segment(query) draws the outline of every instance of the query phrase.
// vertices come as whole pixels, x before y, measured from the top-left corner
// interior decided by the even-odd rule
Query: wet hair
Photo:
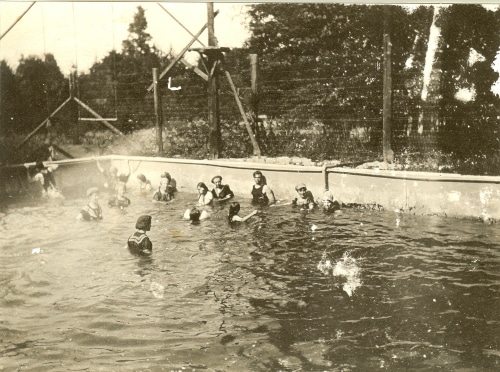
[[[152,217],[149,215],[143,215],[138,218],[135,228],[139,230],[150,231],[151,227],[151,223]]]
[[[198,208],[194,207],[190,210],[189,217],[189,219],[192,221],[196,222],[200,220],[200,217],[201,213]]]
[[[169,173],[168,172],[164,172],[161,174],[161,178],[165,178],[169,180],[170,182],[171,178],[171,177]]]
[[[137,176],[137,180],[138,179],[143,182],[146,182],[146,177],[142,174],[138,174]]]
[[[260,175],[261,177],[262,186],[263,185],[267,185],[267,180],[265,176],[263,175],[261,171],[258,170],[253,173],[253,175],[254,179],[256,175]]]
[[[202,188],[206,191],[208,192],[208,188],[204,182],[200,182],[197,184],[197,188]]]
[[[233,216],[237,215],[240,210],[240,204],[237,202],[232,202],[229,207],[229,212],[228,216],[229,222],[231,222]]]

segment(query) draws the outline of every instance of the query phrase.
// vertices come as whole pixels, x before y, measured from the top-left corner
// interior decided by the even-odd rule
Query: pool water
[[[487,371],[500,369],[500,235],[498,226],[475,221],[406,215],[388,211],[354,208],[344,210],[342,216],[300,212],[286,205],[266,208],[246,223],[231,225],[227,222],[227,205],[213,210],[211,218],[194,226],[180,217],[196,195],[181,192],[173,204],[154,203],[130,188],[127,195],[133,203],[124,210],[107,208],[105,195],[100,195],[105,220],[98,222],[81,222],[74,220],[86,198],[71,198],[58,202],[18,202],[5,209],[0,222],[1,243],[0,300],[1,369],[42,371],[101,370],[323,371],[424,370]],[[153,257],[136,257],[124,247],[140,214],[152,214],[154,223],[149,235],[153,243]],[[243,216],[253,210],[247,199],[241,200]]]

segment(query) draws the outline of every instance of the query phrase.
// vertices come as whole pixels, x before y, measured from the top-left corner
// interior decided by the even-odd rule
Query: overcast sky
[[[77,65],[79,71],[86,71],[96,61],[101,59],[114,48],[120,52],[122,41],[128,37],[128,28],[139,5],[145,9],[148,23],[147,31],[151,34],[153,41],[158,48],[166,52],[172,47],[175,51],[180,52],[192,37],[155,2],[37,2],[29,11],[0,41],[0,59],[6,60],[11,67],[15,69],[21,56],[35,55],[41,57],[46,53],[53,53],[63,74],[68,74],[73,66]],[[243,16],[245,5],[241,3],[214,3],[214,10],[219,10],[219,14],[215,19],[215,33],[221,46],[232,47],[241,47],[248,35]],[[195,35],[207,21],[207,3],[171,3],[163,2],[162,6]],[[4,33],[29,6],[31,2],[0,1],[0,34]],[[206,32],[199,38],[207,45],[208,37]],[[192,46],[199,47],[199,43]]]
[[[53,53],[62,72],[66,75],[71,71],[72,67],[77,66],[79,72],[87,71],[93,63],[99,61],[113,49],[121,51],[121,43],[128,37],[128,28],[139,5],[145,9],[148,23],[147,31],[151,34],[153,41],[158,48],[166,52],[171,48],[176,52],[180,52],[192,37],[155,2],[49,2],[36,2],[24,16],[0,41],[0,60],[6,60],[10,67],[15,69],[22,54],[26,57],[32,55],[41,57],[46,53]],[[245,17],[246,3],[227,2],[214,4],[214,10],[219,10],[219,14],[215,19],[215,34],[221,46],[230,47],[241,47],[249,34]],[[207,3],[182,2],[178,3],[162,2],[162,6],[195,35],[207,21]],[[0,34],[2,35],[23,13],[30,6],[31,2],[9,1],[0,0]],[[494,70],[500,71],[500,50]],[[491,0],[492,4],[486,6],[493,8],[499,6],[498,1]],[[500,78],[494,89],[500,96]],[[202,42],[208,44],[206,31],[201,37]],[[192,53],[191,58],[196,58],[198,54]],[[192,47],[200,47],[196,42]]]

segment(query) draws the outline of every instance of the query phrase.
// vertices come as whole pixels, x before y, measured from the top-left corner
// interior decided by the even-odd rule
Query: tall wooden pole
[[[386,6],[384,16],[384,65],[383,88],[383,158],[385,162],[392,163],[393,159],[393,152],[391,147],[392,125],[392,45],[390,35],[390,6]]]
[[[251,104],[253,115],[253,131],[259,140],[258,125],[259,106],[258,89],[258,58],[257,54],[250,54],[251,72]]]
[[[75,101],[77,89],[77,71],[73,72],[70,72],[70,99],[69,103],[70,107],[71,119],[74,125],[71,131],[72,135],[73,144],[77,144],[79,141],[79,110],[77,102]]]
[[[218,46],[218,43],[215,37],[214,21],[215,17],[214,11],[213,2],[208,2],[207,5],[207,21],[208,41],[208,45],[211,46]]]
[[[219,158],[221,143],[220,117],[219,108],[219,99],[218,95],[219,87],[220,55],[220,53],[207,53],[209,70],[208,77],[208,98],[209,120],[209,125],[210,131],[209,135],[210,151],[210,156],[213,160]],[[214,32],[214,18],[213,3],[207,3],[207,7],[208,19],[207,23],[208,37],[208,43],[209,47],[217,47],[217,41]]]
[[[163,156],[162,126],[163,118],[162,112],[161,99],[159,94],[158,83],[158,71],[157,67],[152,69],[153,77],[153,82],[154,100],[156,123],[156,134],[158,153],[159,156]]]

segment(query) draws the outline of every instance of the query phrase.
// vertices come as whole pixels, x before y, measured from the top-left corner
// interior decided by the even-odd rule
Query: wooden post
[[[211,46],[218,46],[218,43],[216,37],[215,39],[214,20],[215,16],[214,11],[213,2],[208,2],[207,5],[207,16],[208,20],[207,21],[208,41],[208,45]]]
[[[78,104],[75,99],[76,99],[77,83],[77,77],[76,72],[71,72],[69,76],[70,80],[70,97],[71,99],[69,103],[70,109],[71,125],[72,127],[70,131],[72,135],[73,144],[78,144],[79,138],[79,113]]]
[[[251,72],[251,103],[253,122],[253,131],[259,140],[258,129],[259,102],[258,93],[258,58],[257,54],[250,54]]]
[[[194,42],[197,41],[199,36],[204,32],[208,25],[209,24],[205,24],[200,30],[191,40],[184,48],[172,61],[166,69],[162,71],[159,78],[162,79],[170,70],[184,55],[189,49]],[[147,90],[150,91],[154,88],[152,83],[148,88]],[[218,11],[217,10],[214,14],[214,18],[218,15]]]
[[[158,83],[158,69],[153,67],[153,76],[154,98],[155,111],[156,123],[156,135],[158,151],[158,156],[163,156],[162,128],[163,117],[162,113],[161,98],[159,94]]]
[[[248,122],[247,117],[240,100],[233,82],[230,73],[227,71],[225,71],[226,76],[230,85],[241,115],[244,122],[252,144],[253,148],[253,155],[260,157],[261,153],[260,148],[250,125]]]
[[[218,93],[219,89],[219,76],[221,56],[221,53],[207,53],[209,70],[208,77],[208,99],[209,121],[209,131],[210,155],[211,159],[218,159],[220,154],[221,140],[219,101]],[[208,41],[209,47],[217,47],[217,41],[214,34],[214,20],[213,3],[207,3],[207,7],[208,19],[207,23],[208,37]]]
[[[384,19],[384,65],[383,88],[383,160],[388,163],[393,163],[393,152],[391,146],[391,137],[392,133],[391,129],[392,125],[392,53],[392,46],[389,29],[390,15],[390,8],[387,6]]]

